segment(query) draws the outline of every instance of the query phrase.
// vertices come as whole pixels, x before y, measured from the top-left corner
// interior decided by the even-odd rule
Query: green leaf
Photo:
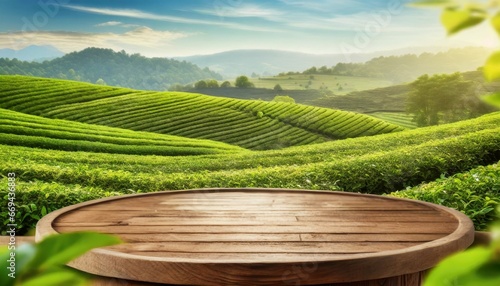
[[[87,281],[86,276],[76,271],[69,268],[55,268],[54,270],[43,273],[33,278],[23,281],[22,286],[37,286],[41,285],[48,286],[53,286],[68,285],[81,286],[88,285]]]
[[[80,256],[94,248],[109,246],[121,243],[120,239],[114,236],[104,234],[89,232],[77,232],[75,233],[68,233],[49,236],[37,244],[37,255],[30,265],[34,265],[41,269],[48,268],[55,266],[63,265]]]
[[[41,212],[42,216],[46,216],[48,212],[47,211],[46,207],[44,206],[43,205]]]
[[[9,258],[10,260],[12,250],[10,250],[6,247],[1,251],[0,256],[0,285],[7,286],[14,285],[15,281],[21,276],[29,270],[25,266],[31,262],[34,258],[36,254],[36,249],[35,245],[31,244],[24,244],[17,247],[15,251],[15,264],[16,268],[15,271],[15,275],[16,279],[12,279],[12,278],[8,276],[11,272],[8,268],[10,265]]]
[[[478,247],[448,257],[436,266],[426,279],[424,286],[430,286],[465,285],[463,284],[456,284],[461,277],[466,277],[484,265],[488,263],[492,255],[491,249],[482,247]]]
[[[500,35],[500,12],[498,13],[494,16],[492,17],[491,22],[492,26],[493,26],[497,33],[498,34]]]
[[[441,21],[443,25],[446,29],[449,36],[460,31],[471,27],[479,24],[485,20],[487,16],[487,12],[476,7],[470,7],[463,9],[459,10],[455,8],[449,8],[444,10],[441,17]]]
[[[484,76],[485,76],[488,81],[492,81],[500,79],[500,52],[495,52],[488,58],[483,69]]]
[[[489,95],[482,98],[484,102],[485,102],[495,107],[500,108],[500,93],[496,93],[496,94]]]

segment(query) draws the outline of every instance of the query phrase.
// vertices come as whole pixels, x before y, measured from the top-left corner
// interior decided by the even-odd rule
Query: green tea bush
[[[264,147],[281,148],[305,142],[316,142],[402,131],[405,129],[370,116],[343,111],[329,112],[329,109],[281,102],[268,102],[253,100],[242,100],[178,92],[156,92],[138,91],[60,80],[15,76],[0,76],[0,107],[46,117],[63,119],[140,131],[145,131],[189,137],[215,140],[261,151]],[[241,129],[250,137],[268,137],[257,145],[238,134],[227,133],[223,136],[218,136],[213,130],[232,130]],[[284,138],[279,135],[284,127],[295,129],[293,134]],[[385,125],[367,132],[367,127]],[[339,130],[343,125],[350,125],[349,129]],[[319,120],[326,124],[313,124]],[[57,134],[60,139],[65,135]],[[272,120],[273,124],[265,125]],[[305,135],[312,137],[306,140]]]
[[[472,219],[477,230],[486,230],[488,225],[495,219],[495,208],[500,205],[500,164],[494,164],[485,167],[483,166],[476,168],[464,173],[461,173],[448,177],[443,176],[436,181],[424,184],[402,191],[391,193],[391,196],[421,200],[442,205],[459,210]]]
[[[19,235],[23,235],[35,228],[36,224],[42,217],[51,212],[67,206],[91,200],[118,195],[122,195],[123,193],[105,191],[99,188],[93,187],[83,187],[79,185],[63,185],[56,183],[49,183],[37,181],[31,182],[17,182],[17,189],[15,195],[16,214],[15,221],[17,225],[17,231]],[[0,213],[0,221],[2,222],[1,235],[6,235],[6,225],[8,224],[9,216],[5,210]],[[2,205],[7,206],[8,191],[3,188],[0,191],[0,201]],[[7,178],[0,179],[0,184],[7,186]]]

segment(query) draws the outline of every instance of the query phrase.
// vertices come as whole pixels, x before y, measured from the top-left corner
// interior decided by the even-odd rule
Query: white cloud
[[[350,10],[354,7],[362,7],[367,4],[360,1],[330,0],[318,0],[314,1],[306,0],[278,0],[287,5],[295,6],[305,10],[322,11],[322,12],[329,11],[337,11],[345,9],[349,9]]]
[[[81,50],[90,47],[111,48],[117,50],[126,49],[132,52],[147,51],[161,51],[168,47],[172,46],[173,42],[178,39],[187,37],[188,35],[184,33],[165,31],[157,31],[147,27],[143,26],[120,34],[116,33],[87,33],[75,32],[43,31],[18,32],[8,33],[0,33],[0,46],[6,47],[10,47],[17,50],[30,45],[52,45],[64,52],[69,52]]]
[[[110,22],[101,23],[94,26],[99,27],[120,27],[129,28],[140,27],[140,25],[129,24],[121,23],[123,22],[113,21],[108,21]]]
[[[253,31],[270,32],[282,32],[282,31],[270,28],[253,26],[219,21],[215,21],[196,19],[189,18],[155,14],[131,9],[116,9],[100,8],[71,5],[66,5],[63,7],[70,9],[83,12],[97,14],[113,16],[117,16],[133,18],[153,20],[176,23],[185,24],[210,25],[211,26],[220,26],[232,29]]]
[[[194,11],[202,14],[221,17],[236,18],[260,18],[264,19],[271,20],[275,19],[275,17],[283,14],[283,12],[277,10],[261,7],[256,5],[248,4],[243,5],[233,6],[227,5],[223,7],[215,9],[199,9]]]
[[[98,27],[114,26],[118,26],[123,24],[122,22],[114,21],[111,21],[107,22],[95,25]]]

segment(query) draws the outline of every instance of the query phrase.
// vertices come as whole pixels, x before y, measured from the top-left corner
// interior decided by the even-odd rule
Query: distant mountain
[[[63,52],[52,46],[47,45],[41,46],[32,45],[20,50],[6,49],[0,49],[0,58],[6,58],[13,59],[15,58],[22,61],[40,61],[53,59],[59,57],[64,56]]]
[[[342,54],[332,54],[318,55],[294,52],[274,50],[238,50],[230,51],[209,55],[202,55],[176,58],[179,60],[184,60],[195,64],[201,67],[207,67],[212,70],[217,72],[228,78],[233,78],[240,75],[252,75],[252,73],[265,76],[292,71],[303,71],[313,66],[319,67],[323,66],[332,67],[339,63],[353,62],[358,63],[364,62],[380,56],[393,56],[409,54],[413,54],[418,55],[425,52],[435,53],[447,50],[447,48],[439,47],[417,47],[397,50],[368,53],[350,54],[346,55]],[[479,49],[485,52],[479,53],[471,63],[469,59],[462,65],[460,58],[453,62],[457,67],[457,71],[465,71],[477,68],[483,63],[489,50],[482,48],[470,48],[472,53],[477,54]]]
[[[110,49],[88,48],[82,51],[70,53],[59,58],[41,63],[20,61],[0,58],[0,74],[13,74],[66,79],[139,89],[156,90],[166,90],[173,84],[186,84],[204,79],[222,79],[222,76],[206,68],[202,69],[193,64],[165,58],[147,58],[137,54],[129,55],[125,51],[115,52]]]

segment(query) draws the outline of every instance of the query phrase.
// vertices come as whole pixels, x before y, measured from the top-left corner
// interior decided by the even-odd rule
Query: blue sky
[[[493,46],[497,44],[495,34],[485,25],[474,30],[448,39],[439,22],[439,11],[431,9],[415,9],[407,6],[408,0],[355,0],[351,1],[331,0],[285,0],[263,1],[233,0],[84,0],[0,0],[0,48],[20,49],[30,45],[51,45],[65,52],[77,51],[90,46],[109,48],[151,56],[168,57],[207,54],[237,49],[275,49],[320,54],[366,52],[405,48],[417,46],[463,46],[472,45]]]

